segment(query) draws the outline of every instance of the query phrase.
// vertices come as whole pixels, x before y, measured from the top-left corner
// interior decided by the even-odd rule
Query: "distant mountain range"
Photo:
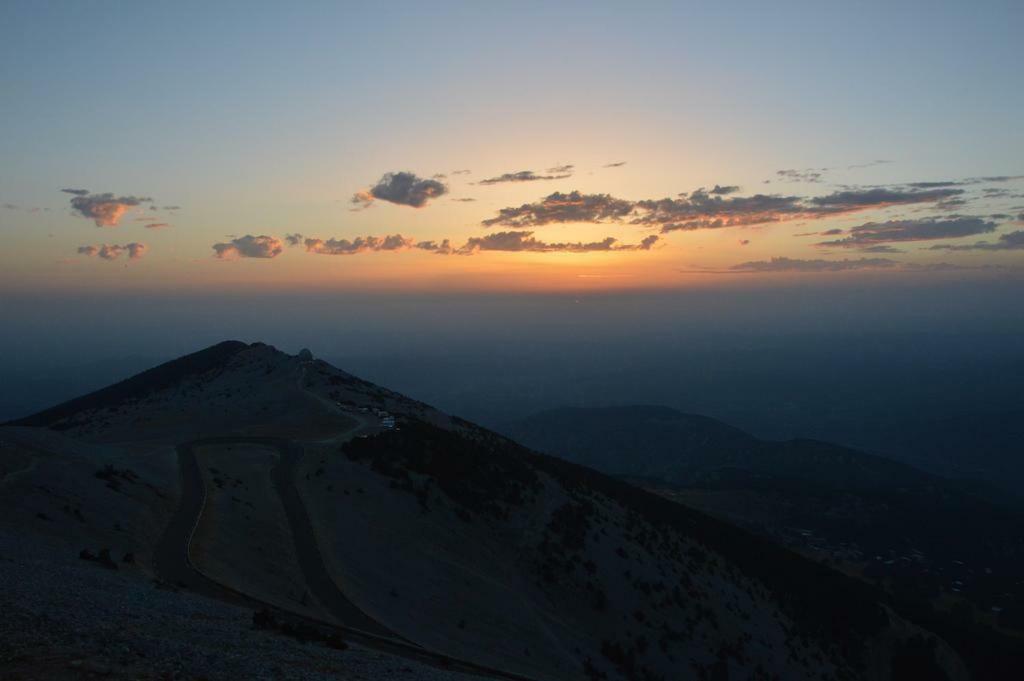
[[[226,643],[187,661],[186,675],[240,675],[240,667],[215,667],[267,647],[268,634],[323,642],[313,658],[344,676],[346,657],[336,655],[338,636],[407,665],[426,665],[498,678],[566,679],[981,679],[1019,667],[1020,653],[994,634],[955,630],[917,606],[749,531],[670,498],[672,490],[784,492],[816,488],[818,496],[848,498],[855,508],[874,488],[916,499],[945,496],[939,480],[910,468],[819,442],[764,443],[713,420],[645,407],[597,412],[562,410],[535,418],[517,434],[534,448],[560,451],[570,461],[529,450],[515,441],[343,372],[305,353],[291,356],[266,345],[228,341],[168,363],[106,388],[0,428],[0,549],[13,546],[10,569],[73,586],[70,597],[31,587],[33,580],[13,580],[4,602],[25,621],[2,642],[19,646],[22,671],[43,670],[56,655],[88,655],[112,670],[129,663],[105,651],[110,640],[127,649],[149,647],[158,622],[168,646],[197,624],[178,612],[168,591],[183,599],[201,596]],[[79,614],[118,601],[125,622],[107,632]],[[268,663],[294,679],[308,673],[287,650]],[[48,648],[31,647],[56,627],[75,636]],[[164,669],[163,649],[146,649],[149,669]],[[597,469],[654,483],[659,495]]]

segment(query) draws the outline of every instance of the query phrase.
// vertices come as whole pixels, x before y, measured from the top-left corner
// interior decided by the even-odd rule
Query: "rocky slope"
[[[0,430],[0,438],[19,444],[2,448],[1,528],[12,536],[45,536],[64,561],[84,547],[110,548],[113,561],[134,553],[125,577],[144,581],[159,576],[148,558],[181,493],[174,446],[203,436],[264,436],[302,449],[295,480],[324,563],[338,589],[366,616],[403,639],[435,653],[533,679],[826,679],[969,678],[963,663],[941,639],[898,616],[871,587],[813,563],[738,528],[589,469],[525,449],[510,440],[359,379],[304,354],[292,357],[263,344],[223,343]],[[262,594],[279,587],[284,604],[303,591],[296,578],[295,546],[265,547],[281,561],[252,560],[234,578],[231,571],[231,537],[253,531],[247,519],[271,529],[292,522],[269,501],[259,514],[244,511],[255,489],[270,490],[251,466],[277,466],[273,452],[240,460],[228,478],[223,461],[204,473],[207,487],[220,483],[238,493],[215,498],[218,525],[197,533],[202,556],[225,585],[242,593],[254,583]],[[399,429],[380,429],[376,409],[396,415]],[[103,560],[72,561],[79,570],[103,569]],[[65,602],[71,611],[88,600]]]

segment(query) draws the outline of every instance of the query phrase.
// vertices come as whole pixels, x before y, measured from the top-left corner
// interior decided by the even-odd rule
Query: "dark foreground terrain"
[[[3,666],[14,679],[98,674],[123,678],[454,678],[461,675],[535,679],[1012,679],[1022,660],[1014,639],[983,628],[951,629],[946,620],[837,564],[808,558],[723,513],[708,514],[669,497],[669,480],[658,482],[658,494],[591,468],[526,449],[513,441],[337,370],[305,353],[292,357],[265,345],[229,341],[0,429],[0,546]],[[727,433],[738,457],[745,446],[741,434]],[[863,478],[888,474],[865,467]]]

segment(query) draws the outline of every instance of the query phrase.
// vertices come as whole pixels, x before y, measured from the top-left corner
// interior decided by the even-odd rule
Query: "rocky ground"
[[[0,677],[6,680],[103,678],[122,679],[253,679],[449,680],[477,678],[436,668],[352,644],[342,650],[319,643],[303,643],[284,634],[253,628],[253,611],[210,600],[155,584],[133,566],[120,564],[116,570],[68,554],[64,547],[4,529],[0,531]]]

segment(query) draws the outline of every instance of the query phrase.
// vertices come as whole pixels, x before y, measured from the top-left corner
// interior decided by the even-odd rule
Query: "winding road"
[[[181,502],[154,551],[154,568],[162,580],[201,595],[245,607],[283,612],[280,608],[248,595],[204,575],[193,563],[190,556],[192,541],[206,505],[207,491],[195,451],[198,446],[216,444],[257,444],[274,447],[280,455],[279,463],[271,470],[272,481],[282,501],[295,543],[295,552],[309,590],[341,625],[286,611],[289,617],[342,631],[346,639],[374,649],[455,671],[519,681],[533,681],[528,677],[502,670],[494,669],[427,650],[401,637],[363,611],[345,596],[334,580],[325,564],[304,503],[294,482],[296,469],[303,456],[302,444],[281,438],[246,436],[224,436],[199,439],[178,445],[177,450],[182,486]],[[344,435],[351,436],[367,425],[361,424]]]
[[[374,649],[450,670],[483,676],[520,681],[535,681],[529,677],[503,670],[488,667],[427,650],[400,636],[362,610],[346,596],[333,577],[325,562],[304,502],[295,483],[296,472],[305,452],[302,443],[279,437],[230,435],[203,438],[176,445],[181,481],[181,501],[154,552],[154,567],[157,574],[164,581],[202,595],[245,607],[283,612],[293,619],[341,631],[346,639]],[[281,609],[206,576],[191,560],[192,542],[206,506],[207,490],[195,450],[199,445],[258,444],[274,448],[279,454],[278,463],[271,469],[271,479],[283,506],[294,541],[295,554],[309,591],[337,622],[329,622]],[[356,425],[313,444],[338,444],[357,436],[377,431],[380,427],[361,414],[342,410],[338,404],[308,389],[306,385],[308,363],[304,362],[296,377],[297,388],[323,406],[326,410],[356,420]]]

